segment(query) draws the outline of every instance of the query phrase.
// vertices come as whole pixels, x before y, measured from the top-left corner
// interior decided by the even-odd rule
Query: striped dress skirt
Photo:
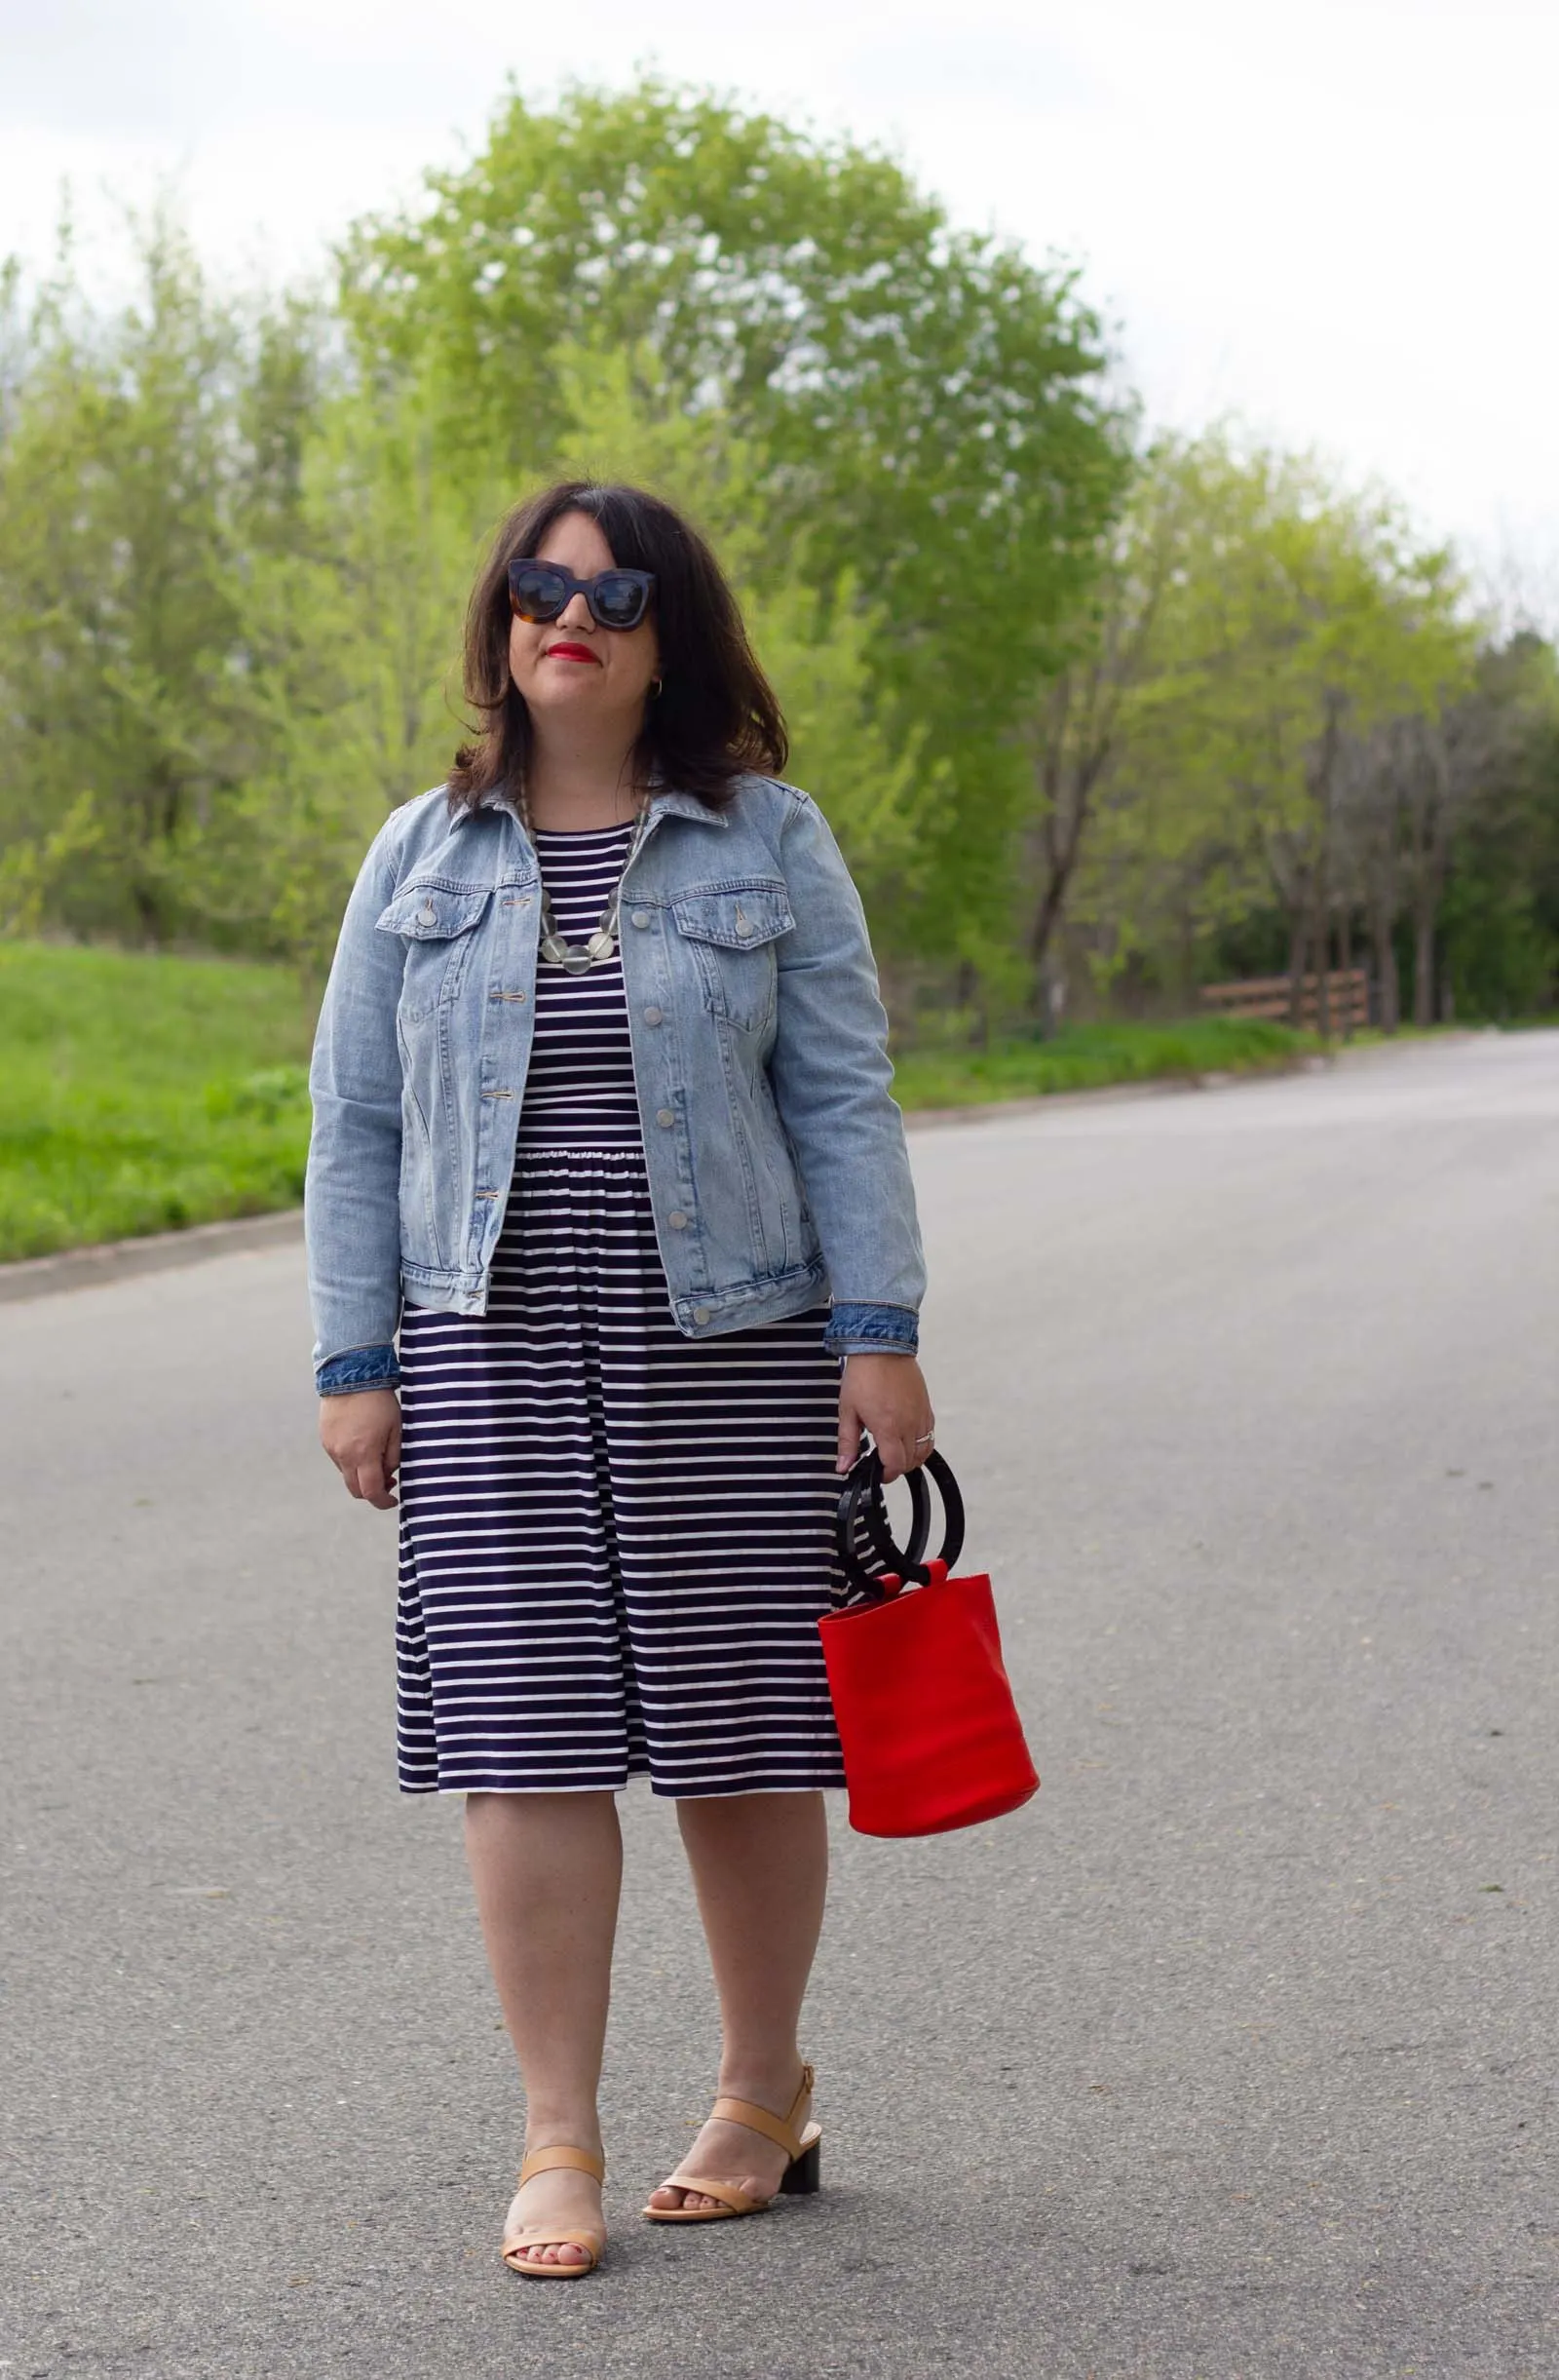
[[[407,1792],[611,1790],[646,1774],[655,1792],[671,1797],[837,1786],[845,1782],[816,1622],[844,1593],[832,1544],[840,1362],[823,1347],[826,1306],[780,1323],[692,1342],[677,1331],[657,1244],[632,1071],[621,965],[616,958],[579,978],[544,962],[537,970],[533,1056],[485,1316],[459,1316],[406,1305],[401,1324],[398,1749],[399,1786]],[[563,938],[581,943],[598,923],[627,854],[631,828],[536,835],[543,874]]]

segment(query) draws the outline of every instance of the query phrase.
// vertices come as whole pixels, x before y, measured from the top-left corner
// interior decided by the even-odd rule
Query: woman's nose
[[[594,623],[583,591],[575,591],[558,619],[559,626],[575,630],[593,631]]]

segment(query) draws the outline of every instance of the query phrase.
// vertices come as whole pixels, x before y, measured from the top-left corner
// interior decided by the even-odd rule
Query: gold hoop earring
[[[664,686],[664,678],[658,674],[650,683],[649,692],[649,698],[653,700],[658,699],[662,693]]]

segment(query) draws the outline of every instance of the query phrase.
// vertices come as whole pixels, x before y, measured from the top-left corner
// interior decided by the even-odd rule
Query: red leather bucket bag
[[[907,1477],[912,1503],[911,1537],[902,1553],[894,1545],[884,1501],[881,1460],[874,1450],[862,1456],[845,1481],[837,1520],[840,1559],[854,1599],[818,1623],[844,1757],[851,1826],[866,1834],[888,1837],[926,1835],[970,1825],[1015,1809],[1032,1797],[1040,1784],[1021,1727],[1003,1661],[990,1579],[987,1575],[951,1576],[965,1537],[963,1504],[951,1470],[936,1452]],[[924,1562],[931,1504],[922,1471],[931,1474],[941,1493],[946,1522],[941,1554]],[[872,1571],[860,1557],[868,1546],[886,1566]]]

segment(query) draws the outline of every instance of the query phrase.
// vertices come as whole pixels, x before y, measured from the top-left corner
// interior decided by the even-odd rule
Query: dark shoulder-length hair
[[[661,689],[647,704],[643,731],[631,759],[640,785],[655,777],[717,809],[730,799],[735,778],[747,771],[778,776],[787,763],[788,740],[780,705],[750,647],[737,602],[707,543],[669,504],[634,486],[577,480],[557,482],[516,506],[502,522],[469,605],[464,651],[464,691],[483,722],[472,741],[458,749],[448,786],[451,809],[475,808],[486,792],[519,793],[533,748],[529,710],[510,678],[509,562],[534,554],[560,517],[578,511],[598,523],[616,565],[655,573],[654,617],[659,642]]]

